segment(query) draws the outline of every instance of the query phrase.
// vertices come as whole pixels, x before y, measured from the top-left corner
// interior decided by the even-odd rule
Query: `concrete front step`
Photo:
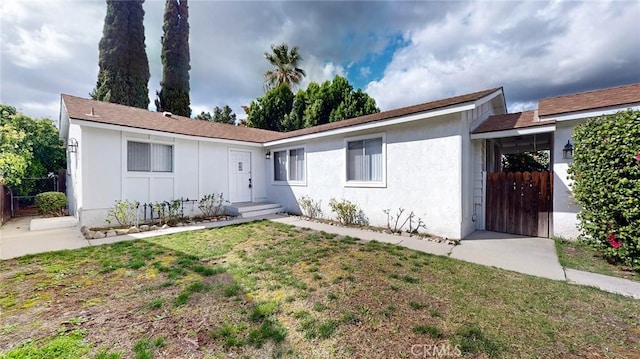
[[[74,227],[78,225],[78,219],[72,216],[64,216],[62,217],[38,218],[31,219],[29,227],[30,231],[37,231],[54,229]]]
[[[285,211],[283,207],[276,203],[237,203],[226,206],[226,213],[230,215],[243,217],[244,218],[248,218],[262,216],[272,214],[281,213]]]

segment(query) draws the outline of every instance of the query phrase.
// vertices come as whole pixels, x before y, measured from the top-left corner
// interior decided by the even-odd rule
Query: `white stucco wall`
[[[268,162],[266,183],[268,200],[280,203],[290,212],[299,213],[297,199],[305,195],[322,202],[322,208],[326,217],[335,218],[328,205],[331,198],[344,199],[354,202],[363,210],[371,225],[385,227],[388,220],[383,210],[390,209],[393,215],[402,207],[408,212],[412,211],[425,222],[427,232],[449,238],[460,238],[463,234],[461,228],[462,217],[461,192],[461,114],[451,115],[387,127],[383,131],[376,129],[345,135],[326,137],[305,143],[290,144],[270,149],[295,148],[304,145],[306,150],[307,185],[279,185],[273,183],[273,156]],[[386,140],[386,188],[345,186],[346,161],[345,137],[384,133]]]
[[[67,149],[67,161],[66,184],[66,193],[68,204],[68,208],[69,214],[79,219],[79,213],[78,209],[82,207],[82,172],[81,159],[83,147],[82,130],[80,126],[76,125],[68,125],[68,138],[74,138],[78,143],[78,148],[76,153],[70,153]],[[64,114],[66,117],[66,110]]]
[[[82,145],[79,154],[81,166],[75,173],[82,173],[80,185],[74,185],[72,191],[83,198],[77,202],[79,216],[82,224],[89,226],[105,226],[108,212],[116,200],[133,200],[145,203],[168,201],[181,198],[193,200],[198,200],[207,194],[222,193],[227,200],[229,191],[228,164],[229,148],[251,152],[252,172],[255,184],[252,189],[252,200],[257,201],[265,201],[264,160],[264,152],[262,148],[197,139],[178,138],[146,134],[142,132],[128,132],[83,126],[72,125],[70,131],[76,128],[82,132]],[[127,172],[127,144],[129,140],[173,145],[173,173]],[[197,204],[184,206],[185,215],[196,215],[200,213]]]
[[[82,127],[82,147],[79,147],[78,153],[81,164],[82,187],[76,191],[81,193],[82,201],[79,207],[79,216],[81,223],[91,226],[104,223],[108,210],[116,199],[121,199],[121,135],[119,131],[115,131],[86,127]]]
[[[553,139],[553,170],[554,174],[553,183],[553,235],[568,238],[575,238],[579,235],[577,214],[580,210],[580,206],[576,205],[571,193],[571,182],[568,178],[567,171],[571,160],[564,159],[562,150],[569,139],[574,143],[572,136],[574,126],[582,121],[580,120],[556,122],[556,128]]]
[[[462,173],[461,178],[462,198],[462,215],[461,234],[463,238],[476,230],[484,230],[485,226],[484,219],[484,183],[485,179],[483,170],[485,169],[484,161],[486,154],[483,140],[470,140],[470,131],[490,116],[495,114],[494,108],[491,102],[486,102],[470,111],[466,111],[461,114],[462,118],[461,126],[462,144],[462,155],[461,159]]]

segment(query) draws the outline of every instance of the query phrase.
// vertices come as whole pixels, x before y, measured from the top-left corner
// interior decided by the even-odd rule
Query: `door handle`
[[[252,180],[253,179],[249,178],[249,183],[248,187],[251,188],[252,188]]]

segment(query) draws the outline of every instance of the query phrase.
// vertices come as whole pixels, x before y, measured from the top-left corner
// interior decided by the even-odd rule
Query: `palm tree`
[[[264,75],[266,88],[268,89],[284,85],[290,88],[290,89],[299,83],[305,75],[305,71],[297,66],[302,62],[302,58],[298,52],[298,47],[294,46],[290,52],[288,45],[284,43],[278,45],[271,45],[272,53],[266,52],[264,54],[266,59],[270,64],[274,66],[274,69],[266,71]]]

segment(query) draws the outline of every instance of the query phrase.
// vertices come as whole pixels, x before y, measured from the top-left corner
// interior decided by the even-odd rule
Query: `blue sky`
[[[321,82],[339,75],[347,76],[351,83],[367,91],[383,111],[494,87],[504,87],[509,109],[515,111],[534,108],[538,99],[565,94],[640,82],[640,29],[637,24],[640,14],[640,1],[450,1],[375,1],[325,2],[303,1],[232,1],[190,0],[191,94],[193,114],[211,110],[215,106],[229,105],[242,117],[242,107],[263,94],[263,74],[269,67],[262,54],[272,45],[283,42],[299,47],[304,60],[302,67],[309,74],[300,87],[305,88],[309,81]],[[87,97],[95,85],[98,69],[98,49],[106,8],[104,0],[15,0],[0,2],[0,102],[12,105],[30,116],[58,118],[60,92]],[[159,87],[161,73],[160,44],[164,0],[148,0],[144,3],[146,44],[151,74],[149,85],[150,97]]]

